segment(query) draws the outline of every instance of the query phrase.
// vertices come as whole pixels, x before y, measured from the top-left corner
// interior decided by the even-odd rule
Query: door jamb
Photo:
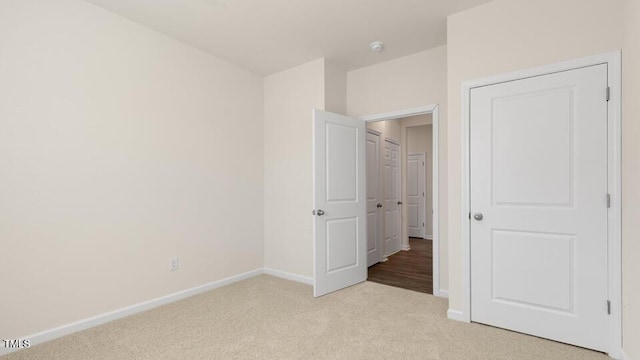
[[[434,176],[432,181],[433,223],[433,295],[441,297],[448,297],[448,290],[440,289],[440,257],[439,242],[440,238],[439,233],[439,169],[439,107],[437,103],[429,105],[385,113],[366,116],[361,117],[366,123],[404,118],[412,116],[432,114],[432,149],[431,151],[433,160],[432,164]],[[407,229],[401,229],[404,235]],[[406,207],[406,200],[404,205]]]
[[[591,56],[549,65],[523,70],[462,83],[461,123],[462,151],[462,200],[460,217],[461,221],[462,289],[461,310],[449,309],[448,318],[471,323],[470,223],[470,115],[470,93],[472,89],[485,86],[550,74],[603,64],[607,64],[608,84],[610,88],[610,97],[608,109],[608,191],[611,197],[611,206],[608,212],[608,296],[611,303],[611,312],[609,320],[609,355],[614,358],[621,357],[622,341],[622,296],[621,207],[622,196],[621,187],[621,60],[620,50]],[[605,96],[605,88],[602,95]]]

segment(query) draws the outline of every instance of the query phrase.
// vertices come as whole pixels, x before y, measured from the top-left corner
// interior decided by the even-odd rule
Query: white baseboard
[[[448,319],[462,322],[466,322],[463,317],[463,315],[461,311],[449,309],[447,312],[447,315]]]
[[[279,270],[264,267],[264,274],[265,274],[277,277],[288,280],[290,280],[310,285],[313,285],[314,282],[312,277],[303,276]]]
[[[626,354],[622,348],[620,351],[620,360],[631,360]]]
[[[426,235],[424,238],[424,239],[429,240],[433,240],[433,235]]]
[[[30,341],[31,346],[33,346],[100,325],[163,305],[170,303],[205,292],[259,275],[264,273],[264,269],[260,268],[244,273],[225,278],[220,280],[188,289],[133,305],[61,326],[31,335],[19,338]],[[2,347],[0,350],[0,356],[23,349],[25,348],[6,348]]]
[[[434,296],[445,298],[447,298],[449,297],[449,293],[448,290],[444,290],[440,289],[441,290],[435,289],[434,290]]]
[[[402,250],[398,250],[393,252],[386,255],[385,258],[387,258],[403,250],[401,249]]]
[[[407,251],[411,250],[410,246],[408,245],[403,245],[402,248],[403,251]]]

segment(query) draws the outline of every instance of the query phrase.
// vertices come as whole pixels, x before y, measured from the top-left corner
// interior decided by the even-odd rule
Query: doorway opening
[[[440,296],[447,295],[440,290],[440,273],[438,225],[438,105],[432,105],[398,112],[363,117],[367,125],[367,252],[368,280],[389,285]]]

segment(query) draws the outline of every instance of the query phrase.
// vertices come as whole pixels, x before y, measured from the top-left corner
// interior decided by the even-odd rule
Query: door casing
[[[609,92],[608,121],[608,192],[611,198],[611,205],[608,212],[608,296],[611,303],[611,312],[609,320],[609,356],[616,358],[621,357],[622,341],[622,285],[621,280],[622,276],[621,229],[621,203],[622,199],[621,186],[621,55],[620,51],[606,53],[539,67],[533,68],[462,83],[461,141],[462,147],[462,200],[460,217],[461,223],[462,286],[461,309],[448,309],[448,315],[450,319],[466,322],[471,322],[471,298],[470,249],[471,233],[469,216],[470,212],[470,128],[470,94],[472,89],[479,87],[571,70],[593,65],[606,64],[608,69]],[[602,96],[606,95],[605,88]]]

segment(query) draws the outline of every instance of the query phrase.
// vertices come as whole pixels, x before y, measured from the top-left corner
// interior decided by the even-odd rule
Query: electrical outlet
[[[179,262],[178,257],[174,257],[170,258],[170,265],[169,269],[170,271],[174,271],[178,270],[179,266]]]

